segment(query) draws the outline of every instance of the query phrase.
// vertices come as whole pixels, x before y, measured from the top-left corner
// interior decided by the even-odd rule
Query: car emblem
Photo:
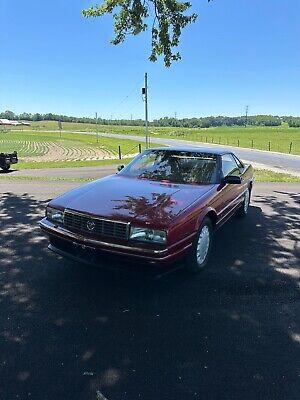
[[[88,230],[90,231],[94,230],[95,226],[95,223],[91,220],[90,219],[87,223],[87,225],[86,225]]]

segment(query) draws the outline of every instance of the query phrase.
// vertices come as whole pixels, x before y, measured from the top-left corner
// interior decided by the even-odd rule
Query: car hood
[[[48,205],[62,208],[66,208],[80,212],[96,215],[109,219],[117,219],[121,221],[132,222],[139,222],[144,224],[165,226],[190,205],[210,190],[214,185],[204,185],[172,184],[122,176],[116,174],[93,182],[82,186],[64,194],[51,201]]]

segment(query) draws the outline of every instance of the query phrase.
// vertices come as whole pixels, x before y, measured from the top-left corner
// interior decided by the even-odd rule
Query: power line
[[[137,105],[141,105],[141,101],[143,100],[139,99],[137,102],[133,103],[134,104],[125,109],[124,114],[125,115],[127,115],[136,109]]]
[[[124,97],[118,104],[117,102],[117,106],[114,107],[114,110],[118,111],[123,103],[130,97],[131,97],[134,92],[138,90],[139,87],[140,89],[141,84],[139,83],[140,84],[135,84],[133,88],[129,93],[129,94]]]

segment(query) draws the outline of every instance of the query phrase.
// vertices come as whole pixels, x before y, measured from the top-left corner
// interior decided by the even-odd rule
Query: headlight
[[[60,210],[51,207],[47,207],[46,211],[46,215],[47,219],[53,222],[62,223],[63,223],[64,219],[64,212]]]
[[[165,231],[152,229],[136,227],[131,227],[130,232],[130,239],[146,242],[162,243],[162,244],[166,243],[166,238],[167,236]]]

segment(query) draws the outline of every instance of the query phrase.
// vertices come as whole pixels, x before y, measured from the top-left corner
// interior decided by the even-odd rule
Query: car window
[[[217,156],[213,154],[200,153],[189,151],[152,149],[154,150],[148,150],[138,156],[127,166],[118,173],[121,175],[125,175],[145,179],[156,180],[160,181],[165,180],[176,183],[206,184],[217,183],[218,179]]]
[[[151,153],[149,154],[143,154],[140,156],[139,163],[133,163],[133,165],[131,167],[131,172],[134,173],[140,170],[141,169],[153,169],[158,161],[161,161],[161,155],[157,156],[155,153]]]
[[[233,154],[233,156],[240,170],[242,170],[244,167],[243,163],[241,162],[237,156]]]
[[[231,154],[226,154],[222,156],[222,171],[223,177],[225,177],[229,175],[239,175],[240,173],[239,167],[238,166],[234,158]]]

